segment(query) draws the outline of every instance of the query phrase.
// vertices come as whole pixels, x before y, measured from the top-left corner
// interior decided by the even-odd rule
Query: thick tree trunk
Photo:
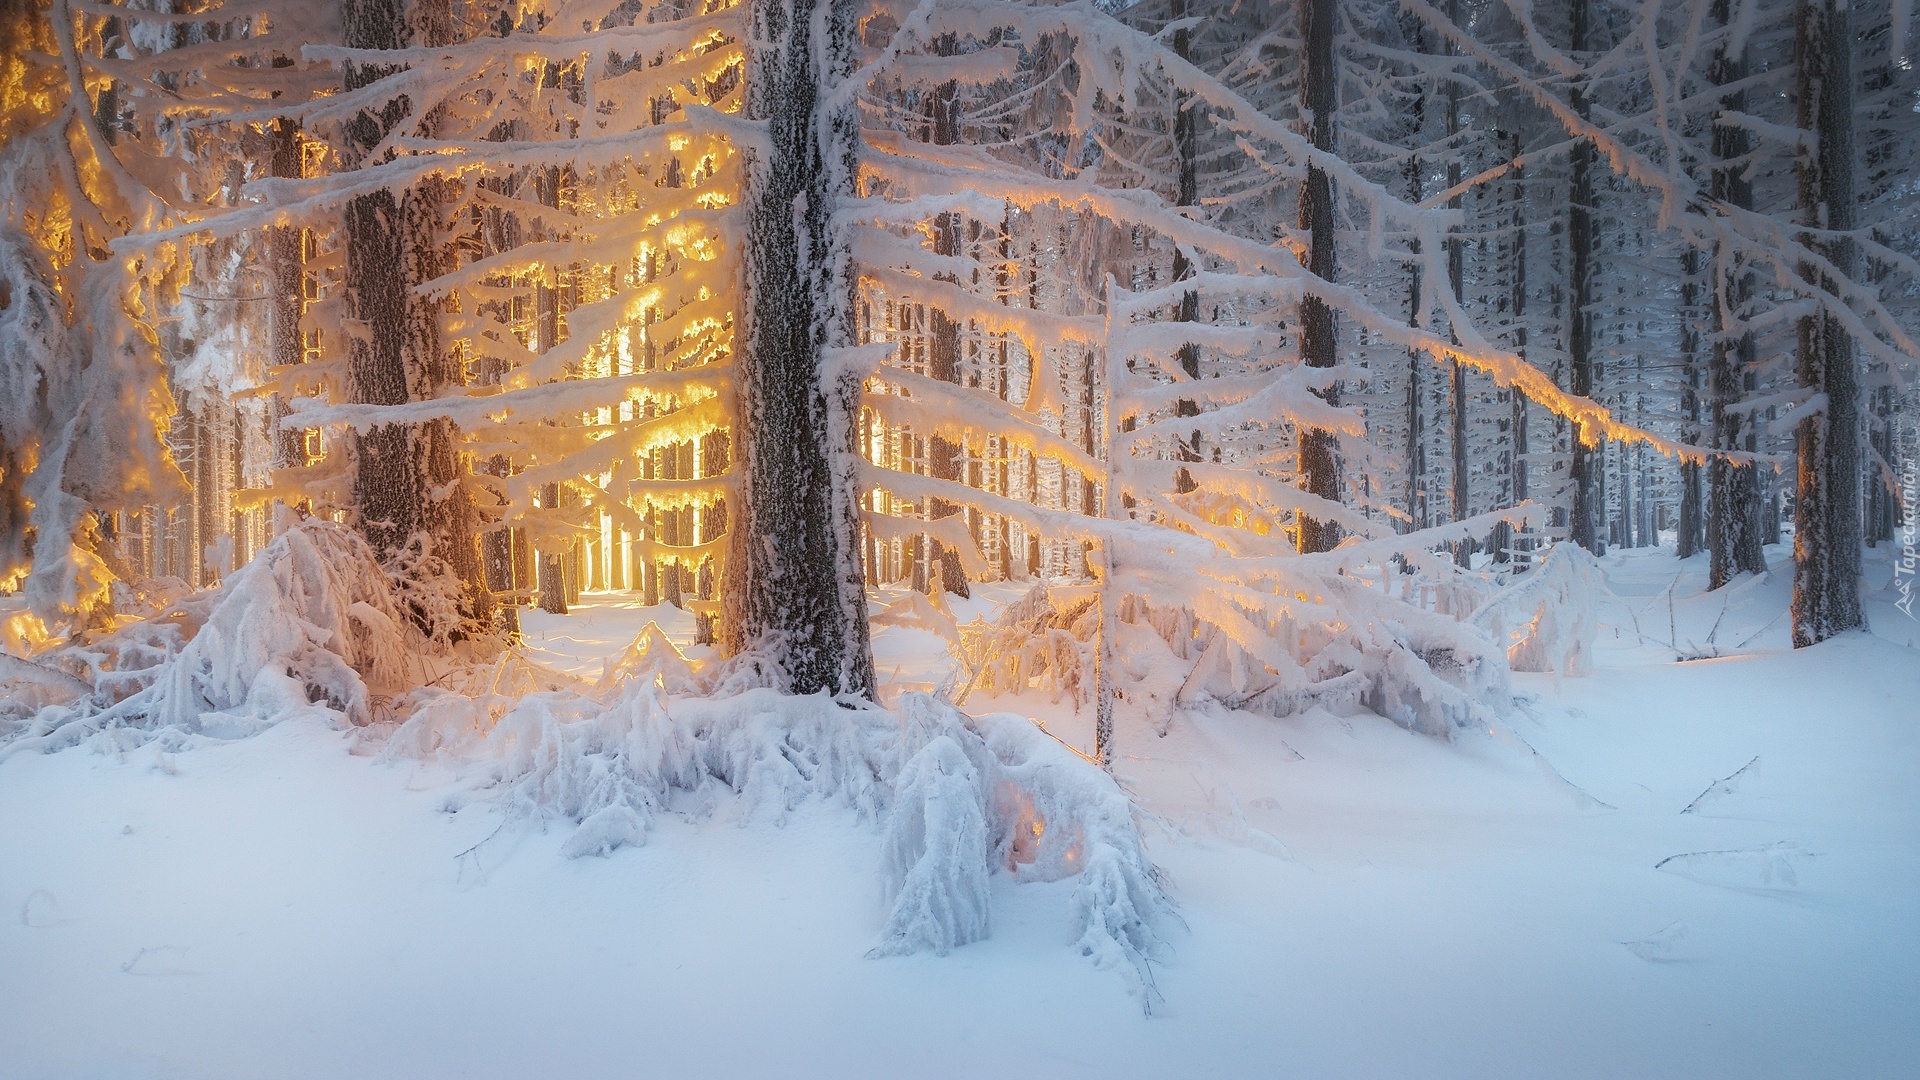
[[[305,306],[304,229],[291,225],[270,228],[266,235],[273,286],[269,302],[270,364],[277,368],[287,368],[304,362],[305,352],[301,322]],[[277,178],[300,178],[303,170],[299,123],[283,116],[271,124],[270,174]],[[286,400],[276,393],[269,412],[273,423],[273,468],[282,469],[308,465],[306,431],[281,429],[280,422],[287,414]],[[275,57],[274,67],[291,66],[291,58]]]
[[[928,376],[955,385],[961,384],[959,325],[944,309],[929,307]],[[928,94],[927,106],[930,141],[936,145],[952,145],[959,140],[957,82],[949,81]],[[928,538],[929,555],[936,572],[929,575],[928,591],[936,587],[963,598],[971,594],[958,552],[946,548],[940,541]],[[930,436],[928,450],[929,474],[938,479],[963,482],[962,448],[937,434]],[[945,212],[935,219],[934,244],[936,255],[953,256],[960,254],[960,215]],[[930,499],[927,518],[935,521],[960,512],[960,507],[941,499]],[[955,51],[955,38],[949,33],[936,39],[936,53],[950,57]],[[945,274],[941,279],[959,286],[958,278]]]
[[[1177,162],[1175,202],[1179,206],[1197,206],[1197,117],[1188,92],[1179,91],[1174,94],[1173,139]],[[1199,351],[1196,343],[1186,342],[1177,350],[1176,358],[1184,375],[1191,380],[1199,379]],[[1198,290],[1187,290],[1182,293],[1174,321],[1191,323],[1198,320]],[[1197,429],[1177,446],[1177,455],[1182,461],[1196,462],[1200,460],[1201,432]],[[1194,271],[1184,249],[1175,244],[1171,272],[1173,281],[1182,281],[1192,276]],[[1183,26],[1173,34],[1173,50],[1181,60],[1191,60],[1191,29]],[[1192,417],[1200,414],[1197,403],[1193,399],[1178,399],[1175,406],[1176,417]],[[1196,486],[1188,470],[1183,468],[1176,472],[1175,489],[1183,493],[1193,490]],[[1170,16],[1175,22],[1187,18],[1188,0],[1172,0]]]
[[[729,652],[762,651],[782,668],[793,692],[833,691],[871,696],[874,679],[859,551],[855,425],[860,380],[829,365],[828,351],[852,345],[853,285],[848,244],[831,223],[839,201],[853,191],[857,130],[852,100],[830,109],[820,100],[822,88],[847,77],[852,65],[853,12],[850,0],[818,0],[810,9],[771,0],[751,0],[746,116],[768,122],[766,150],[750,152],[746,172],[743,289],[737,329],[739,505],[733,515],[723,631]]]
[[[1751,423],[1737,408],[1752,380],[1756,349],[1753,334],[1743,331],[1735,338],[1726,322],[1727,315],[1742,318],[1753,290],[1751,275],[1736,256],[1723,248],[1715,252],[1713,317],[1714,341],[1706,378],[1713,448],[1721,450],[1751,449],[1755,442]],[[1737,465],[1718,455],[1708,461],[1706,540],[1709,556],[1709,588],[1723,587],[1738,573],[1766,571],[1762,542],[1760,485],[1755,465]],[[1753,208],[1753,190],[1742,159],[1751,151],[1747,129],[1731,124],[1715,124],[1712,137],[1714,157],[1722,162],[1743,162],[1714,169],[1712,180],[1713,198],[1739,209]],[[1737,85],[1748,76],[1746,58],[1722,51],[1709,68],[1710,81],[1719,86]],[[1722,110],[1738,114],[1746,109],[1745,91],[1737,90],[1721,97]],[[1729,0],[1718,0],[1712,13],[1724,27],[1731,16]]]
[[[1333,48],[1335,0],[1302,0],[1300,5],[1301,31],[1305,54],[1301,84],[1302,110],[1309,118],[1309,138],[1316,149],[1331,154],[1334,145],[1333,125],[1337,88]],[[1309,237],[1308,271],[1322,280],[1332,283],[1335,273],[1333,193],[1330,178],[1324,170],[1310,164],[1299,198],[1299,226]],[[1300,485],[1309,493],[1332,502],[1341,502],[1337,438],[1333,432],[1311,428],[1300,433]],[[1334,367],[1336,360],[1334,313],[1320,297],[1310,295],[1302,301],[1300,339],[1302,362],[1310,367]],[[1311,553],[1330,550],[1339,542],[1339,525],[1302,514],[1299,523],[1299,551]],[[1331,388],[1325,395],[1331,401],[1336,396]]]
[[[1517,130],[1511,137],[1510,160],[1514,162],[1512,182],[1514,195],[1511,308],[1514,328],[1513,344],[1517,355],[1523,360],[1527,357],[1528,335],[1525,321],[1527,302],[1527,269],[1526,190],[1524,166],[1520,162],[1522,151],[1521,136]],[[1515,505],[1530,499],[1528,408],[1529,402],[1524,392],[1517,387],[1512,390],[1512,496]],[[1512,535],[1513,561],[1518,567],[1530,564],[1531,540]]]
[[[428,398],[465,380],[460,354],[446,348],[439,335],[440,304],[415,298],[411,287],[450,270],[451,255],[438,240],[452,181],[433,177],[397,198],[389,190],[355,197],[346,208],[346,296],[350,314],[357,323],[348,342],[348,394],[353,402],[390,406]],[[476,626],[490,617],[491,605],[475,533],[476,514],[471,495],[459,481],[463,467],[456,429],[446,420],[418,424],[396,423],[371,426],[354,439],[354,501],[359,526],[375,549],[388,557],[403,550],[418,533],[429,536],[433,553],[446,561],[467,587],[467,616]],[[401,0],[344,0],[344,43],[351,48],[397,50],[413,44],[442,45],[452,42],[452,20],[445,0],[427,0],[410,13]],[[408,118],[404,101],[390,104],[378,115],[363,111],[346,125],[353,165],[359,165],[395,125]],[[346,90],[358,89],[398,70],[399,65],[347,65]]]
[[[1593,395],[1592,330],[1590,307],[1593,298],[1594,188],[1592,177],[1595,149],[1590,139],[1577,139],[1569,152],[1569,193],[1568,220],[1569,256],[1567,343],[1569,362],[1569,392],[1579,396]],[[1599,530],[1604,509],[1604,449],[1580,424],[1573,431],[1570,468],[1574,500],[1569,520],[1570,540],[1596,554],[1604,554],[1605,544]],[[1588,0],[1571,0],[1571,49],[1578,54],[1587,51],[1590,13]],[[1570,104],[1583,121],[1591,114],[1584,80],[1576,79],[1570,92]]]
[[[1700,444],[1702,412],[1700,405],[1701,372],[1700,368],[1701,338],[1698,328],[1701,314],[1702,280],[1705,264],[1701,249],[1689,248],[1682,257],[1681,320],[1681,354],[1686,376],[1680,407],[1683,422],[1682,441],[1691,445]],[[1689,461],[1681,465],[1681,488],[1676,531],[1676,556],[1681,559],[1690,558],[1701,550],[1705,539],[1702,477],[1700,463]]]
[[[1430,524],[1428,516],[1425,411],[1423,371],[1426,360],[1418,351],[1409,351],[1406,406],[1407,474],[1406,510],[1409,530],[1423,529]],[[1408,326],[1418,329],[1423,315],[1421,241],[1416,235],[1409,244],[1414,257],[1409,266],[1408,291]],[[1410,155],[1406,166],[1407,200],[1410,205],[1418,205],[1424,197],[1424,162],[1415,154]],[[1426,92],[1423,80],[1416,88],[1409,112],[1409,140],[1417,145],[1424,131]],[[1418,19],[1408,18],[1416,52],[1426,53],[1424,26]]]
[[[1451,511],[1454,522],[1470,517],[1469,405],[1467,372],[1464,365],[1456,361],[1451,372],[1450,400],[1451,408]],[[1446,126],[1449,150],[1447,181],[1449,189],[1457,189],[1461,183],[1463,169],[1455,137],[1460,131],[1460,88],[1457,81],[1448,80],[1446,101]],[[1459,229],[1451,229],[1447,241],[1449,287],[1456,305],[1464,301],[1464,245]],[[1453,544],[1454,561],[1462,567],[1470,566],[1475,543],[1468,538]],[[1458,0],[1449,0],[1447,17],[1456,24],[1460,22]],[[1448,200],[1449,209],[1458,213],[1463,207],[1463,197],[1457,193]],[[1449,337],[1455,345],[1459,344],[1457,328],[1449,326]],[[1456,51],[1449,42],[1447,53],[1451,55]]]
[[[1825,397],[1825,408],[1800,421],[1796,435],[1798,462],[1795,508],[1795,577],[1792,610],[1794,646],[1805,647],[1864,624],[1858,586],[1860,567],[1858,378],[1852,340],[1841,324],[1824,307],[1800,320],[1797,370],[1799,385]],[[1802,153],[1797,170],[1803,223],[1811,229],[1800,238],[1810,257],[1800,265],[1803,279],[1830,296],[1838,293],[1855,269],[1854,243],[1845,235],[1855,222],[1855,181],[1851,12],[1844,0],[1799,0],[1796,34],[1800,126],[1816,138],[1816,150]],[[1824,258],[1828,268],[1818,267],[1813,258]]]
[[[511,637],[520,634],[519,610],[525,588],[533,583],[534,573],[528,565],[531,557],[523,528],[498,528],[481,536],[481,556],[487,587],[497,597],[508,597],[499,609],[500,627]],[[486,210],[480,230],[482,251],[489,255],[510,251],[521,243],[522,223],[517,213],[500,209]],[[506,382],[510,364],[502,357],[481,357],[475,365],[478,382],[495,386]],[[505,453],[493,455],[484,465],[487,474],[505,479],[514,473],[511,458]],[[520,181],[514,176],[482,181],[490,189],[509,196],[518,194]]]
[[[346,303],[354,321],[347,344],[348,396],[353,402],[397,406],[409,400],[406,358],[408,288],[402,247],[403,231],[399,200],[388,190],[352,198],[346,207]],[[406,425],[388,424],[367,429],[352,440],[355,463],[354,497],[359,525],[378,551],[397,551],[420,525],[422,488]],[[351,48],[393,50],[405,48],[409,37],[403,0],[343,0],[343,43]],[[404,115],[404,105],[390,104],[378,115],[362,111],[346,126],[351,153],[366,156]],[[348,65],[345,71],[345,89],[353,91],[394,73],[399,65]]]
[[[541,549],[537,561],[538,607],[551,614],[566,614],[569,610],[566,546]],[[543,279],[536,284],[534,301],[533,352],[542,354],[552,349],[559,341],[559,298],[556,288]],[[558,207],[561,171],[555,166],[533,172],[536,199],[542,206]],[[550,514],[566,505],[566,490],[563,484],[551,483],[543,486],[540,498],[540,506]],[[535,221],[535,230],[544,232],[548,223]]]

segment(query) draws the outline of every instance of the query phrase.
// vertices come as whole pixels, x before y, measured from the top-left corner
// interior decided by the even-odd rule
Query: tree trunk
[[[1522,140],[1519,131],[1512,133],[1511,159],[1513,163],[1514,214],[1512,224],[1514,234],[1511,305],[1514,329],[1513,345],[1518,356],[1525,361],[1528,345],[1528,335],[1525,320],[1527,301],[1527,270],[1526,191],[1524,166],[1518,163],[1522,155]],[[1530,499],[1528,409],[1528,397],[1516,386],[1512,391],[1512,495],[1515,505]],[[1513,561],[1517,567],[1530,564],[1531,540],[1514,535],[1512,539]]]
[[[744,202],[747,212],[741,306],[737,326],[739,507],[733,515],[723,631],[728,652],[762,651],[782,669],[794,693],[830,691],[871,696],[874,679],[859,551],[855,425],[860,380],[829,368],[827,351],[852,345],[853,286],[848,243],[831,222],[839,201],[852,192],[858,124],[851,99],[832,107],[820,102],[822,85],[836,85],[852,71],[853,19],[851,0],[818,0],[810,10],[770,0],[750,0],[750,52],[745,115],[769,122],[767,149],[748,153]]]
[[[1306,47],[1301,86],[1302,110],[1308,118],[1310,140],[1316,149],[1330,154],[1333,149],[1333,121],[1337,90],[1333,48],[1335,0],[1302,0],[1300,7],[1301,35]],[[1308,270],[1322,281],[1333,282],[1335,273],[1333,194],[1329,174],[1311,163],[1299,197],[1299,227],[1310,236]],[[1300,485],[1309,493],[1331,502],[1340,502],[1338,446],[1334,432],[1310,428],[1300,433]],[[1310,367],[1331,368],[1337,363],[1333,309],[1318,296],[1309,295],[1302,301],[1300,340],[1302,362]],[[1317,520],[1303,513],[1299,520],[1299,551],[1307,553],[1331,550],[1340,540],[1337,523]],[[1334,402],[1337,393],[1330,388],[1324,396]]]
[[[499,609],[500,625],[510,638],[520,633],[519,608],[523,598],[521,594],[531,576],[523,567],[527,555],[524,529],[498,528],[481,536],[481,556],[487,587],[497,597],[503,595],[509,598]],[[482,252],[489,255],[510,251],[521,242],[521,222],[517,213],[495,209],[486,211],[480,231]],[[504,358],[482,357],[476,362],[476,376],[481,384],[498,385],[508,380],[509,364]],[[494,454],[485,464],[485,472],[501,479],[512,475],[513,469],[510,455]],[[509,177],[481,181],[490,189],[509,196],[518,193],[518,180]]]
[[[1188,91],[1177,91],[1174,96],[1173,139],[1177,161],[1175,202],[1177,206],[1197,206],[1197,117]],[[1186,342],[1177,350],[1176,358],[1184,375],[1192,381],[1199,378],[1199,351],[1196,343]],[[1198,290],[1187,290],[1182,293],[1174,321],[1189,323],[1198,321]],[[1191,277],[1194,271],[1183,247],[1175,243],[1171,279],[1177,282]],[[1201,432],[1197,429],[1177,447],[1177,455],[1182,461],[1196,462],[1200,460]],[[1191,29],[1183,26],[1173,34],[1173,49],[1180,60],[1191,61]],[[1175,475],[1175,490],[1182,493],[1193,490],[1196,486],[1188,469],[1180,468]],[[1193,399],[1177,399],[1174,414],[1179,417],[1199,416],[1198,405]],[[1170,16],[1175,22],[1187,18],[1188,0],[1172,0]]]
[[[444,388],[465,382],[461,354],[444,346],[439,333],[440,303],[414,297],[412,287],[450,270],[451,254],[439,241],[444,203],[457,188],[450,180],[434,176],[399,197],[385,190],[352,198],[346,207],[346,299],[354,326],[347,347],[349,401],[389,406],[431,398]],[[470,493],[459,481],[463,466],[456,429],[447,420],[373,425],[354,438],[354,502],[359,527],[383,557],[401,552],[418,533],[429,536],[433,553],[446,561],[467,587],[467,618],[477,626],[490,616],[491,604],[475,534],[475,510]],[[412,44],[441,45],[452,43],[452,18],[445,0],[428,0],[410,14],[401,0],[344,0],[342,42],[350,48],[396,50]],[[362,111],[346,124],[351,165],[376,164],[365,159],[396,124],[408,119],[404,104],[393,103],[377,115]],[[345,89],[361,88],[400,69],[400,65],[346,65]]]
[[[929,306],[928,376],[955,385],[961,384],[959,323],[941,308]],[[936,145],[951,145],[958,142],[957,81],[948,81],[928,95],[927,108],[931,142]],[[958,552],[946,548],[939,540],[928,539],[930,562],[936,572],[929,575],[928,591],[936,587],[963,598],[971,594]],[[929,437],[928,458],[929,472],[934,478],[958,482],[963,480],[961,447],[936,434]],[[935,218],[934,249],[937,255],[954,256],[960,254],[960,218],[956,213],[942,213]],[[929,499],[928,520],[937,520],[958,513],[961,508],[942,499]],[[955,51],[955,36],[944,33],[935,42],[937,54],[950,57]],[[952,274],[938,277],[957,286],[961,283]]]
[[[1798,462],[1795,508],[1795,579],[1791,610],[1795,648],[1808,646],[1864,624],[1858,586],[1860,568],[1858,379],[1852,341],[1844,327],[1823,307],[1800,320],[1797,367],[1799,385],[1826,397],[1826,407],[1800,421],[1796,434]],[[1801,277],[1831,298],[1854,272],[1855,256],[1851,239],[1843,235],[1854,227],[1855,215],[1851,12],[1844,0],[1800,0],[1795,22],[1800,126],[1818,140],[1814,152],[1802,151],[1797,170],[1803,224],[1824,231],[1803,233],[1800,241],[1811,256],[1823,257],[1829,266],[1823,270],[1810,258],[1801,263]]]
[[[1595,192],[1591,174],[1595,152],[1591,139],[1577,139],[1569,152],[1568,235],[1569,239],[1568,320],[1569,391],[1576,396],[1593,395],[1592,333],[1590,309],[1593,290],[1592,254],[1596,232],[1591,213]],[[1599,532],[1603,503],[1604,452],[1597,439],[1576,423],[1572,436],[1570,472],[1574,488],[1569,539],[1597,555],[1605,552],[1605,544]],[[1589,0],[1571,0],[1571,49],[1578,54],[1588,50]],[[1584,78],[1573,82],[1569,100],[1575,112],[1584,120],[1591,116]]]
[[[306,359],[301,321],[305,308],[304,230],[295,224],[267,229],[267,242],[273,286],[269,303],[270,365],[286,369]],[[271,124],[270,174],[277,178],[300,178],[303,172],[299,122],[283,116]],[[276,393],[269,412],[272,421],[273,467],[277,469],[301,467],[308,464],[306,431],[281,429],[280,422],[287,414],[286,400]],[[276,68],[292,66],[292,58],[274,57],[273,64]]]
[[[1683,390],[1680,407],[1683,422],[1682,441],[1693,446],[1701,443],[1700,370],[1701,335],[1698,330],[1704,261],[1701,249],[1689,247],[1682,257],[1681,317],[1681,353],[1687,381]],[[1701,550],[1705,539],[1701,467],[1698,462],[1689,461],[1681,465],[1681,489],[1676,532],[1676,556],[1681,559],[1690,558]]]
[[[1743,317],[1752,292],[1752,277],[1736,256],[1722,249],[1715,252],[1713,319],[1714,342],[1707,373],[1712,447],[1721,450],[1738,450],[1753,444],[1752,426],[1737,408],[1752,376],[1756,350],[1753,335],[1743,331],[1732,339],[1726,316]],[[1724,587],[1737,573],[1766,570],[1762,544],[1759,478],[1754,465],[1737,465],[1718,455],[1708,461],[1706,543],[1709,553],[1709,588]],[[1739,209],[1752,209],[1753,189],[1743,164],[1716,168],[1712,180],[1713,198]],[[1735,162],[1749,154],[1751,139],[1746,129],[1732,124],[1716,124],[1711,138],[1716,159]],[[1708,71],[1714,85],[1735,85],[1746,78],[1749,67],[1744,57],[1721,50]],[[1732,114],[1746,110],[1746,93],[1737,90],[1721,97],[1721,109]],[[1730,0],[1716,0],[1713,16],[1725,27],[1731,17]]]
[[[1408,381],[1406,397],[1407,488],[1406,503],[1409,530],[1417,531],[1429,526],[1425,444],[1426,437],[1423,371],[1426,361],[1419,351],[1409,350],[1408,355]],[[1410,240],[1411,259],[1408,280],[1408,326],[1418,329],[1423,316],[1421,241],[1417,235]],[[1425,81],[1417,82],[1409,112],[1409,142],[1416,146],[1424,133],[1426,96]],[[1424,197],[1424,164],[1417,154],[1411,154],[1406,165],[1407,203],[1417,206]],[[1411,16],[1405,18],[1416,51],[1425,54],[1425,24]]]
[[[1451,374],[1451,511],[1454,522],[1470,517],[1469,405],[1467,373],[1464,364],[1455,361]],[[1460,90],[1458,82],[1450,79],[1447,84],[1446,119],[1449,152],[1446,181],[1450,190],[1459,187],[1462,179],[1460,152],[1455,139],[1460,130]],[[1449,285],[1456,306],[1464,301],[1464,248],[1458,227],[1449,230],[1447,253]],[[1468,538],[1453,544],[1454,559],[1459,566],[1468,567],[1476,544]],[[1460,21],[1458,0],[1449,0],[1447,17],[1457,25]],[[1463,208],[1463,197],[1456,192],[1448,201],[1448,208],[1457,213]],[[1453,344],[1459,345],[1458,329],[1450,325],[1448,333]],[[1450,56],[1456,51],[1450,42],[1446,51]]]

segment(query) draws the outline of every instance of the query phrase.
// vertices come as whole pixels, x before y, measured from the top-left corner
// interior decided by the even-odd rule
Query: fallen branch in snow
[[[0,683],[23,682],[45,689],[67,694],[69,699],[91,693],[93,687],[78,678],[64,672],[4,653],[0,653]]]
[[[1732,773],[1715,781],[1681,811],[1682,814],[1694,813],[1699,806],[1711,797],[1729,795],[1734,792],[1739,778],[1759,764],[1760,757],[1756,754],[1752,759]]]

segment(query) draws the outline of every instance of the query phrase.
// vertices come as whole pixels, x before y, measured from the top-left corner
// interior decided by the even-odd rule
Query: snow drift
[[[418,706],[384,743],[384,756],[448,761],[467,772],[470,798],[492,799],[511,813],[573,825],[562,851],[571,856],[607,855],[623,846],[644,844],[655,820],[671,812],[699,821],[727,809],[742,824],[778,824],[810,800],[840,804],[884,829],[884,895],[889,911],[873,957],[928,951],[940,954],[989,936],[992,878],[999,873],[1021,882],[1081,878],[1072,900],[1080,951],[1098,965],[1120,971],[1146,1008],[1156,999],[1150,969],[1173,907],[1140,839],[1131,804],[1109,775],[1017,714],[969,717],[931,694],[905,694],[896,713],[859,700],[785,695],[764,687],[725,697],[702,696],[688,677],[604,678],[600,687],[475,698],[435,688],[417,692]],[[662,637],[644,633],[626,657],[631,668],[682,673],[692,666],[676,654],[663,664],[657,653],[674,648]]]
[[[568,856],[603,856],[642,843],[662,813],[701,819],[726,811],[743,824],[779,825],[804,803],[838,803],[883,830],[885,925],[872,956],[950,950],[989,935],[994,876],[1025,882],[1079,878],[1072,902],[1081,954],[1122,974],[1147,1008],[1155,998],[1150,967],[1173,907],[1147,855],[1128,799],[1107,773],[1016,714],[970,717],[935,696],[909,694],[893,712],[859,699],[786,695],[754,682],[740,662],[695,665],[651,624],[590,683],[542,668],[515,648],[487,657],[437,641],[357,532],[327,521],[299,522],[218,588],[160,605],[153,616],[36,662],[8,656],[0,684],[31,690],[32,715],[18,720],[0,755],[80,745],[118,749],[152,740],[175,750],[209,739],[237,739],[300,716],[358,730],[388,758],[447,761],[466,777],[463,800],[487,800],[511,818],[569,823]],[[434,655],[440,674],[429,678],[425,655]]]
[[[157,736],[176,742],[191,736],[238,738],[288,718],[313,713],[360,725],[370,721],[376,695],[399,690],[418,680],[409,660],[421,654],[426,640],[396,600],[387,575],[357,531],[314,518],[295,524],[218,588],[160,604],[153,616],[60,651],[53,659],[91,689],[69,702],[39,710],[4,752],[67,747],[99,732],[137,741]]]

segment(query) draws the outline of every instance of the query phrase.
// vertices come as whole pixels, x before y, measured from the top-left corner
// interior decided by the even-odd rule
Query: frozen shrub
[[[1520,576],[1475,612],[1470,620],[1504,648],[1511,671],[1584,675],[1591,671],[1593,646],[1597,629],[1597,604],[1601,585],[1598,564],[1591,554],[1573,543],[1555,544],[1533,568]]]

